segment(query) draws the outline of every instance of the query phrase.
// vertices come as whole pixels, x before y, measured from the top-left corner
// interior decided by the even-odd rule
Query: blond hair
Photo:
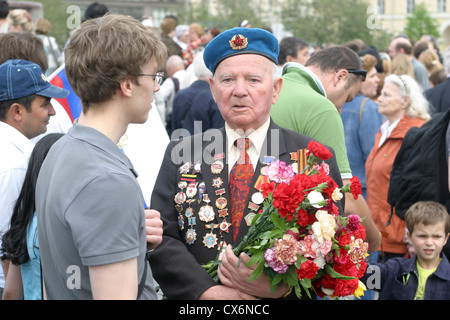
[[[22,31],[32,32],[33,31],[33,27],[32,18],[29,12],[23,9],[15,9],[9,12],[8,19],[11,25],[16,26],[20,26],[22,29]]]
[[[120,82],[129,77],[134,82],[139,84],[137,75],[142,73],[142,67],[149,62],[151,58],[155,57],[158,67],[163,68],[167,55],[166,48],[156,35],[146,29],[140,21],[128,16],[117,14],[108,14],[102,17],[88,20],[81,25],[80,29],[76,31],[65,49],[66,75],[76,95],[80,97],[83,105],[83,112],[87,111],[90,103],[98,103],[108,100],[120,86]]]

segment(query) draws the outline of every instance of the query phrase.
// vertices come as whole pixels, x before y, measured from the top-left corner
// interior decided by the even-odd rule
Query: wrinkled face
[[[403,117],[409,104],[408,98],[401,95],[401,92],[399,88],[396,84],[388,82],[384,84],[384,85],[379,98],[378,99],[378,112],[383,115],[392,123],[399,119]]]
[[[446,243],[449,235],[445,233],[444,223],[440,223],[425,225],[423,223],[419,223],[414,226],[414,231],[409,236],[410,241],[414,245],[419,261],[424,263],[422,265],[428,265],[433,263],[438,263],[440,259],[440,253],[442,249]]]
[[[379,77],[378,79],[378,74],[375,67],[373,67],[367,74],[366,79],[361,85],[361,92],[368,97],[371,98],[375,97],[377,94],[378,85],[380,81]]]
[[[51,99],[41,96],[36,95],[31,105],[30,111],[28,111],[23,107],[21,130],[20,130],[26,137],[30,139],[35,137],[47,131],[47,126],[49,123],[50,117],[56,114],[56,113],[51,103]]]
[[[210,81],[210,87],[213,96],[225,121],[234,129],[241,129],[245,131],[258,128],[268,120],[271,106],[275,103],[278,98],[281,88],[282,82],[282,78],[274,78],[275,67],[274,63],[262,56],[255,54],[241,54],[227,58],[218,65],[213,78]]]

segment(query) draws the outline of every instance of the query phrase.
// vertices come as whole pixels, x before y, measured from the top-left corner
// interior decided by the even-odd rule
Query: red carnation
[[[300,280],[305,278],[312,279],[314,278],[319,268],[312,260],[307,260],[301,264],[300,269],[297,269],[296,271]]]
[[[311,153],[316,157],[320,158],[320,160],[326,160],[332,157],[331,153],[328,149],[318,142],[312,140],[312,141],[309,142],[308,147],[306,153],[307,158]]]
[[[362,194],[362,187],[358,177],[355,176],[351,178],[350,183],[350,189],[354,199],[357,199],[359,194]]]
[[[269,183],[265,183],[261,185],[261,188],[262,194],[264,198],[268,197],[269,193],[272,193],[276,185],[274,181],[273,181]]]

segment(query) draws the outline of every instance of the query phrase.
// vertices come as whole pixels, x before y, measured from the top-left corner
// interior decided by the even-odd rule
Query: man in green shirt
[[[352,176],[345,145],[345,135],[342,121],[340,115],[340,111],[345,102],[351,101],[359,91],[361,83],[365,78],[366,71],[362,70],[360,60],[357,54],[350,49],[340,46],[336,46],[320,50],[312,55],[304,66],[297,63],[287,63],[283,69],[283,85],[279,99],[273,106],[270,114],[275,123],[282,127],[290,129],[306,135],[320,142],[333,148],[336,153],[336,158],[344,184],[348,183]],[[371,217],[370,212],[364,199],[360,197],[356,200],[351,197],[346,197],[345,214],[355,214],[366,217],[364,222],[371,251],[375,251],[381,242],[381,236]]]

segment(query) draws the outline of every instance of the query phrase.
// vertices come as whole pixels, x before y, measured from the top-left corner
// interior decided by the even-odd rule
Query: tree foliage
[[[369,11],[370,6],[366,0],[285,0],[282,9],[282,22],[286,30],[292,32],[294,36],[302,38],[311,44],[322,46],[330,44],[340,44],[355,39],[360,39],[366,43],[378,47],[385,47],[385,38],[389,37],[381,28],[381,26],[371,26]],[[383,41],[383,43],[377,42],[378,40]]]
[[[422,35],[431,35],[437,38],[439,37],[439,23],[432,19],[429,13],[424,4],[418,4],[415,8],[411,16],[407,18],[407,22],[404,31],[409,38],[415,41],[419,40]]]

